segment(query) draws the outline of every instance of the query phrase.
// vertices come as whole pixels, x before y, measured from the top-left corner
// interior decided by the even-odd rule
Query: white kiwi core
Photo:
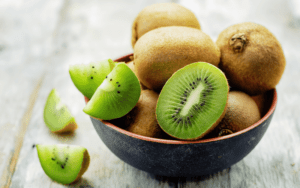
[[[60,146],[59,148],[59,146],[55,149],[57,149],[56,158],[57,156],[57,161],[58,161],[62,163],[65,161],[66,156],[66,152],[64,147]]]
[[[205,85],[204,84],[200,84],[192,91],[191,92],[188,98],[187,97],[187,101],[186,103],[182,109],[180,113],[181,116],[186,116],[194,104],[198,104],[200,101],[201,97],[199,97],[201,93],[205,88]]]
[[[114,91],[116,89],[115,85],[111,84],[113,83],[111,82],[107,79],[105,79],[101,84],[99,87],[101,87],[99,88],[107,92]]]

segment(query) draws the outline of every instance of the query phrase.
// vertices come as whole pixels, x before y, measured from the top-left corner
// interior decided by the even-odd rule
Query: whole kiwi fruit
[[[283,51],[281,45],[272,33],[268,29],[261,25],[250,22],[241,23],[233,25],[227,28],[220,33],[216,42],[217,46],[220,48],[221,54],[220,69],[224,71],[227,78],[228,78],[230,86],[243,91],[250,95],[258,95],[264,93],[264,92],[274,88],[279,83],[285,68],[286,63]]]
[[[214,132],[216,132],[221,136],[236,132],[244,129],[252,125],[261,119],[261,117],[259,109],[255,101],[247,94],[241,91],[230,91],[228,95],[228,99],[226,112],[224,117],[218,125]]]
[[[216,45],[208,35],[198,29],[181,26],[170,26],[168,27],[162,27],[149,31],[138,40],[134,48],[134,61],[136,74],[141,83],[142,83],[148,88],[156,91],[160,91],[164,84],[171,76],[175,72],[181,68],[191,63],[198,62],[207,62],[216,66],[218,66],[220,59],[220,51]]]
[[[138,39],[147,32],[154,29],[161,27],[168,26],[183,26],[190,27],[198,29],[201,29],[200,25],[195,15],[188,9],[178,4],[174,3],[157,3],[159,4],[154,4],[146,7],[138,14],[133,23],[132,28],[132,48]]]
[[[155,91],[146,89],[148,90],[142,90],[140,98],[138,102],[132,111],[127,114],[127,119],[131,119],[127,128],[128,131],[144,136],[152,137],[157,138],[162,138],[165,134],[158,124],[155,113],[157,100],[159,95]]]

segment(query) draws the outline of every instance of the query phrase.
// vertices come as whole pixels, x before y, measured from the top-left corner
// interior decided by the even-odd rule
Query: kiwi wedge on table
[[[201,138],[214,129],[224,116],[225,114],[229,89],[227,80],[223,72],[215,66],[205,62],[196,62],[188,65],[180,69],[172,75],[172,76],[163,87],[158,99],[156,110],[156,116],[159,124],[164,131],[171,136],[178,139],[189,140],[195,140]]]
[[[44,121],[47,126],[52,132],[57,133],[61,133],[70,132],[74,131],[78,127],[74,117],[73,116],[67,107],[62,101],[56,89],[54,87],[54,90],[53,88],[48,96],[44,109],[43,118],[44,116]]]
[[[104,120],[109,120],[119,118],[125,115],[132,110],[138,101],[140,96],[141,91],[141,87],[138,79],[132,70],[124,63],[117,63],[113,69],[105,78],[83,110],[87,114],[94,117]]]
[[[88,152],[86,148],[80,146],[60,144],[39,144],[35,147],[37,147],[37,151],[40,163],[45,173],[53,180],[59,183],[65,184],[69,184],[76,181],[85,173],[89,166],[90,162],[90,157]]]

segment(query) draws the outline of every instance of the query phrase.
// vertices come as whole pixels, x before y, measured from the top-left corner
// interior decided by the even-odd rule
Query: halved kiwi
[[[69,132],[74,131],[77,127],[77,125],[75,119],[67,107],[61,100],[56,89],[54,87],[54,90],[53,88],[48,96],[44,109],[44,121],[47,126],[52,132],[57,133]]]
[[[96,90],[103,81],[104,80],[106,75],[110,73],[115,65],[115,61],[114,63],[111,59],[107,59],[109,60],[105,60],[97,62],[92,62],[88,64],[83,64],[71,65],[69,68],[69,73],[72,80],[77,89],[85,96],[90,99]]]
[[[55,145],[43,144],[39,144],[35,147],[37,147],[37,151],[41,166],[46,174],[53,180],[59,183],[65,184],[69,184],[79,179],[88,168],[90,161],[90,157],[88,152],[86,148],[79,146],[68,145],[60,144]]]
[[[132,70],[124,63],[117,63],[113,69],[106,77],[100,86],[99,86],[94,94],[83,110],[87,114],[100,119],[105,120],[109,120],[119,118],[125,115],[135,106],[139,99],[141,91],[141,88],[138,79]]]
[[[172,75],[172,77],[167,81],[162,90],[159,97],[156,109],[156,115],[159,124],[164,131],[171,136],[179,139],[188,140],[195,140],[201,138],[211,131],[221,120],[224,116],[225,113],[229,88],[227,80],[223,72],[215,66],[205,62],[196,62],[188,65],[180,69]]]

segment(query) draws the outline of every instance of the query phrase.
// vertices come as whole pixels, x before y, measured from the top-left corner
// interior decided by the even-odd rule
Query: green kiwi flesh
[[[56,89],[54,87],[54,90],[53,88],[48,96],[44,109],[44,121],[48,128],[53,132],[60,133],[65,132],[69,132],[74,130],[78,127],[77,126],[75,119],[67,107],[61,100]]]
[[[92,62],[88,64],[83,64],[71,65],[69,68],[69,73],[72,80],[77,89],[85,96],[90,99],[96,90],[103,81],[104,80],[106,75],[109,74],[115,65],[115,62],[114,62],[110,59],[106,60],[104,60],[96,63]]]
[[[158,99],[156,110],[156,116],[159,124],[164,131],[171,136],[178,139],[189,140],[195,140],[201,138],[211,131],[221,120],[224,117],[225,113],[229,88],[227,80],[223,72],[215,66],[205,62],[196,62],[188,65],[180,69],[171,76],[163,87]]]
[[[86,148],[79,146],[65,145],[61,144],[53,145],[37,144],[37,151],[40,163],[45,173],[53,180],[59,183],[65,184],[69,184],[79,179],[87,169],[89,165],[90,161],[90,157]]]
[[[83,111],[87,114],[94,117],[99,118],[103,120],[109,120],[119,118],[125,115],[135,106],[138,101],[140,96],[141,90],[140,84],[138,79],[132,70],[124,63],[117,63],[113,69],[106,77],[102,84],[99,86],[91,99],[84,108]]]

